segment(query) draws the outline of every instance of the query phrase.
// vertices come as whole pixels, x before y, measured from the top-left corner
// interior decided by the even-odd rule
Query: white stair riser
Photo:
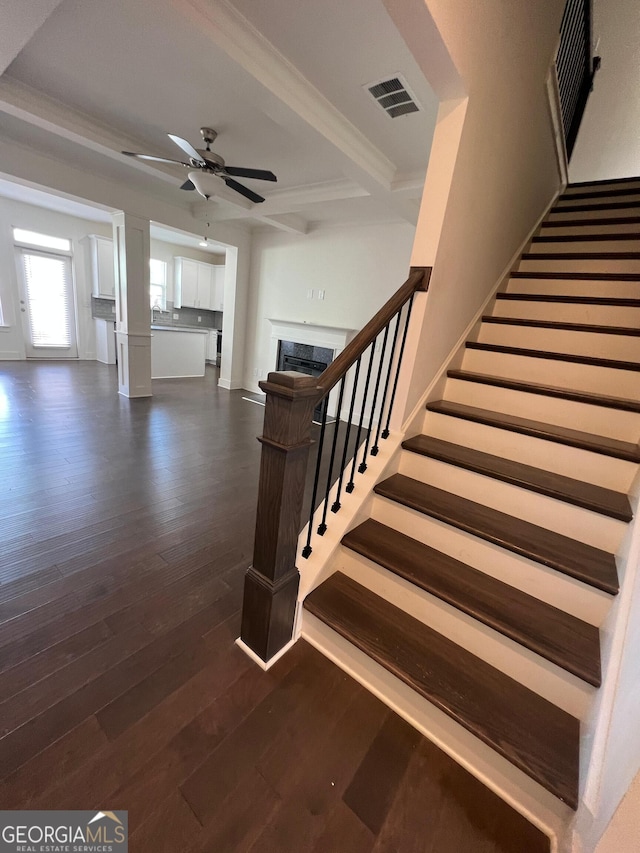
[[[369,657],[318,619],[304,610],[302,622],[302,637],[353,677],[488,787],[543,831],[556,838],[561,837],[573,814],[568,807],[508,761]],[[552,849],[558,851],[555,843]]]
[[[537,420],[594,435],[632,442],[636,442],[640,433],[640,414],[611,409],[557,398],[497,387],[485,384],[450,378],[447,382],[444,398],[449,401],[525,418],[530,418],[533,410]]]
[[[606,181],[602,183],[592,184],[587,184],[582,186],[572,185],[567,186],[563,194],[562,199],[576,194],[582,194],[591,192],[595,193],[609,191],[621,191],[626,190],[631,191],[637,188],[640,192],[640,180],[632,180],[619,182],[615,181]]]
[[[636,234],[640,233],[640,221],[624,223],[613,220],[608,221],[604,224],[588,224],[588,220],[584,220],[584,224],[577,225],[557,226],[551,226],[547,223],[543,223],[538,233],[542,236],[578,236],[587,235],[618,234],[622,233],[631,234]]]
[[[601,549],[613,554],[617,552],[627,527],[626,523],[520,487],[405,450],[401,456],[399,472],[411,478],[551,531]]]
[[[492,314],[496,316],[598,325],[618,326],[628,328],[640,328],[640,307],[629,307],[613,305],[607,305],[536,301],[497,299]]]
[[[482,323],[478,338],[479,342],[573,354],[592,356],[596,353],[603,358],[640,362],[640,335],[636,336],[533,327],[493,323]]]
[[[611,607],[611,596],[552,569],[509,551],[395,502],[376,496],[372,505],[372,518],[461,562],[500,580],[585,621],[595,625],[601,625]]]
[[[640,274],[640,258],[624,259],[590,258],[574,258],[570,259],[556,258],[545,259],[539,258],[523,258],[517,269],[522,272],[589,273],[625,273]]]
[[[640,216],[640,205],[629,208],[606,208],[593,210],[575,211],[562,210],[555,208],[550,212],[547,221],[555,222],[566,220],[578,220],[609,219],[614,220],[622,218],[635,217]],[[580,202],[576,200],[575,205],[577,206]]]
[[[640,298],[640,281],[606,281],[562,279],[529,279],[511,278],[506,291],[512,293],[602,297],[609,298]]]
[[[578,252],[583,253],[618,252],[638,252],[640,248],[640,239],[631,237],[626,240],[594,240],[533,242],[527,251],[534,254],[543,253],[555,253]]]
[[[343,548],[336,558],[335,568],[368,589],[482,660],[579,719],[584,717],[594,690],[579,679],[467,615],[349,550]]]
[[[559,360],[471,349],[466,349],[461,368],[468,371],[517,380],[527,381],[632,400],[637,399],[640,386],[640,371],[628,370],[575,363]]]
[[[444,440],[560,474],[627,494],[638,469],[635,463],[550,441],[455,417],[426,411],[421,432]]]

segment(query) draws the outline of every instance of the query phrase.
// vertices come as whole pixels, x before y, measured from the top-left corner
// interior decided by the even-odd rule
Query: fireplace
[[[279,340],[277,370],[291,370],[313,376],[319,376],[333,360],[333,351],[329,348],[298,343],[294,341]],[[320,422],[322,418],[323,408],[326,403],[322,401],[314,411],[314,421]]]
[[[319,375],[343,350],[356,334],[356,330],[351,329],[318,325],[304,322],[286,320],[270,319],[271,329],[271,341],[269,363],[274,370],[291,369],[311,375]],[[333,419],[337,414],[337,392],[335,388],[327,398],[328,416]],[[314,413],[314,420],[318,420],[318,415],[323,415],[321,410]]]

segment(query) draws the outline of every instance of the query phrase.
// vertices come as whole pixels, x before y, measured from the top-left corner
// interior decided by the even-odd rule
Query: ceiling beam
[[[389,188],[396,170],[395,165],[363,134],[227,0],[173,0],[173,5],[195,21],[200,31],[205,32],[214,43],[290,110],[318,132],[337,149],[382,187]]]
[[[263,215],[255,217],[260,221],[272,226],[279,230],[290,233],[294,233],[303,235],[307,233],[309,228],[309,224],[307,220],[301,216],[293,213],[268,216]]]
[[[110,128],[99,123],[95,118],[45,95],[22,82],[3,76],[0,80],[0,111],[17,118],[33,126],[75,143],[160,179],[177,186],[186,178],[186,174],[174,167],[150,166],[146,162],[122,155],[122,150],[133,150],[144,148],[146,144],[129,136],[114,133]]]

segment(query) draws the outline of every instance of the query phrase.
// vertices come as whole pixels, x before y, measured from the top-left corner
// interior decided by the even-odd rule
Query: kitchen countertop
[[[218,331],[220,330],[208,329],[201,329],[183,326],[162,326],[153,324],[151,326],[151,330],[166,331],[172,331],[185,332],[199,334],[206,334],[210,331]]]

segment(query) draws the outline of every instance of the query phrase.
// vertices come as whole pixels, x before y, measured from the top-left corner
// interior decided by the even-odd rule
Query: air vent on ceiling
[[[405,81],[399,73],[391,77],[372,83],[366,84],[364,87],[388,115],[393,118],[419,111],[420,107]]]

